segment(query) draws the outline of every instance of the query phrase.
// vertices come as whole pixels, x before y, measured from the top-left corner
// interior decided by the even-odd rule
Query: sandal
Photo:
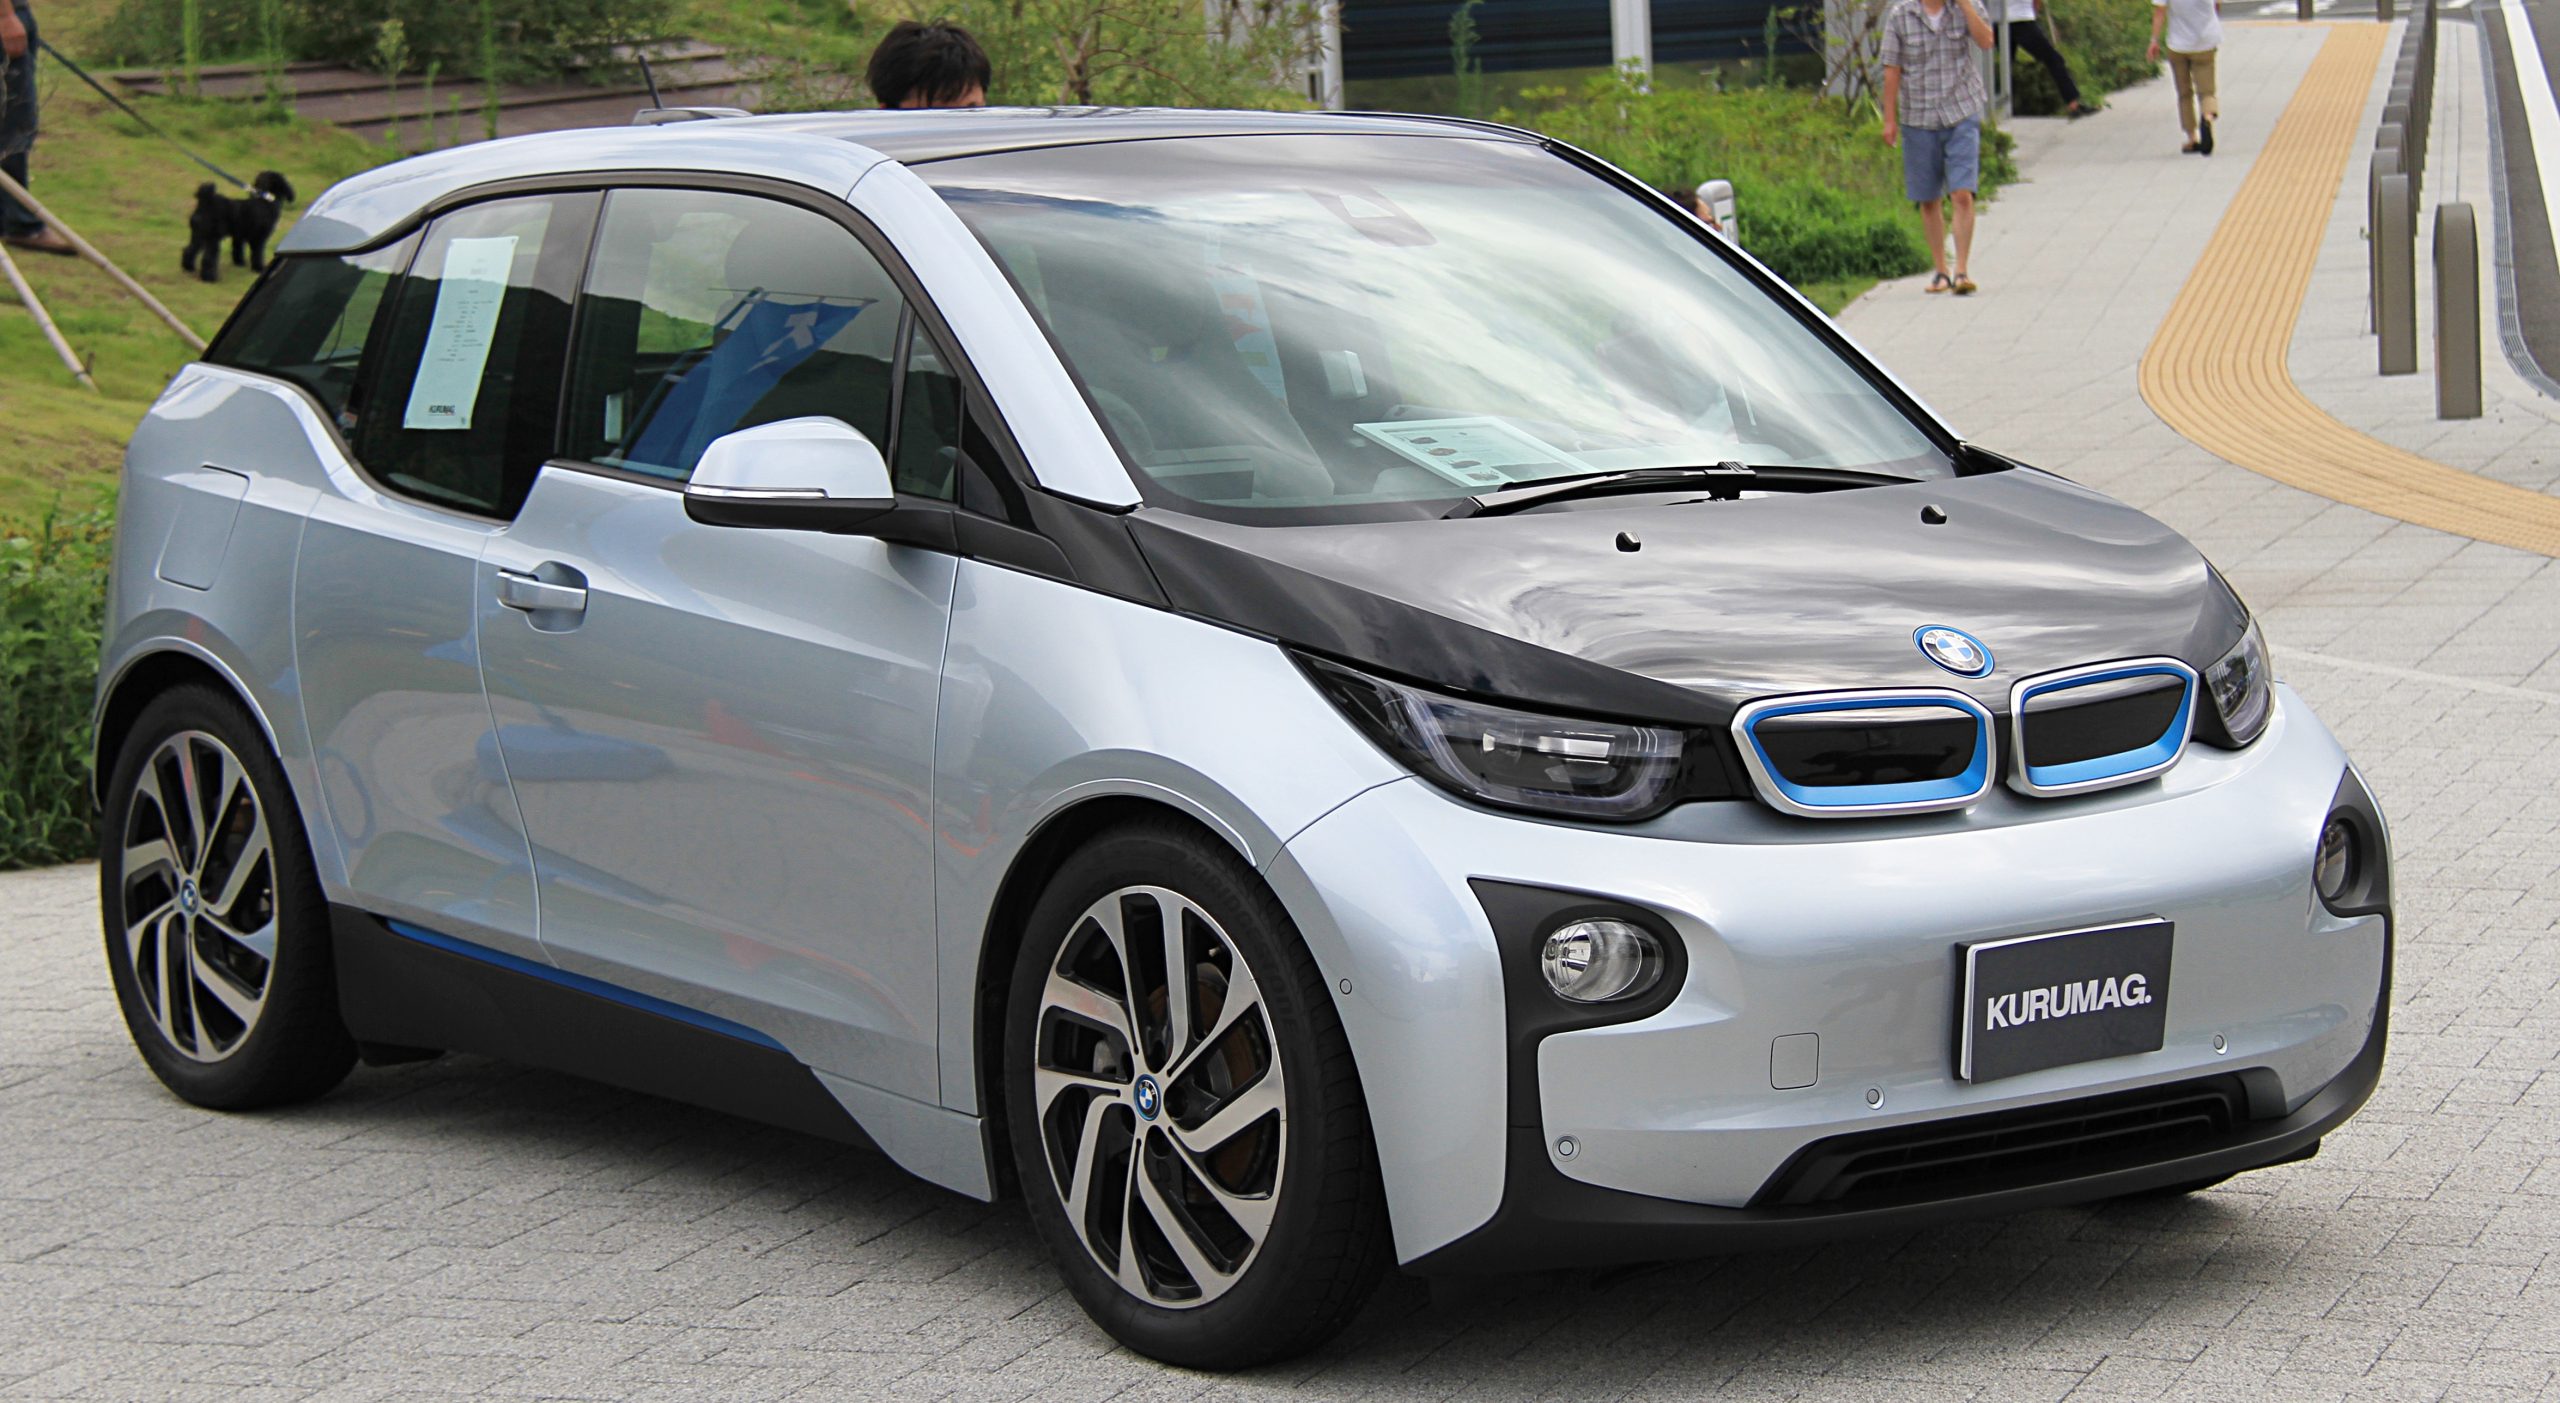
[[[1950,291],[1953,286],[1948,275],[1943,272],[1938,272],[1933,277],[1929,284],[1924,288],[1924,292],[1932,294],[1944,293]]]
[[[1960,272],[1955,275],[1952,286],[1954,294],[1960,296],[1971,295],[1977,291],[1977,285],[1966,273]]]
[[[2199,154],[2202,149],[2198,142],[2191,140],[2180,147],[2181,154]]]

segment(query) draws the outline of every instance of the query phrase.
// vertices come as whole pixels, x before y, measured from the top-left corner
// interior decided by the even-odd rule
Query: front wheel
[[[1306,1351],[1342,1329],[1374,1290],[1389,1258],[1385,1215],[1358,1072],[1320,974],[1276,900],[1231,852],[1184,827],[1169,823],[1128,827],[1093,842],[1063,864],[1034,910],[1008,1002],[1005,1066],[1010,1140],[1031,1213],[1077,1298],[1100,1326],[1129,1348],[1172,1364],[1238,1369]]]

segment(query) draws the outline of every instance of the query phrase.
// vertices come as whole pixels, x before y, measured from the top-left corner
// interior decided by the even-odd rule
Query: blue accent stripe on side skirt
[[[524,975],[534,977],[633,1008],[789,1055],[786,1048],[770,1036],[738,1023],[622,987],[401,922],[387,920],[382,923],[393,932],[412,941]]]

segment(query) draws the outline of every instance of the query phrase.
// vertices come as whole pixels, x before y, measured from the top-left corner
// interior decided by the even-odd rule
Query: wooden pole
[[[0,245],[0,272],[5,272],[7,281],[66,365],[80,382],[94,392],[100,392],[84,364],[65,339],[4,245]]]
[[[202,353],[208,344],[154,296],[33,197],[24,186],[4,172],[0,172],[0,192],[9,195],[71,243],[79,254],[105,271],[126,291],[150,309],[195,350]]]

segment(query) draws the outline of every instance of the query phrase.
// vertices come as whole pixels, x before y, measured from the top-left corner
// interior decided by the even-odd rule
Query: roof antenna
[[[662,101],[650,62],[645,53],[634,54],[647,87],[653,109],[662,109],[666,106]]]

